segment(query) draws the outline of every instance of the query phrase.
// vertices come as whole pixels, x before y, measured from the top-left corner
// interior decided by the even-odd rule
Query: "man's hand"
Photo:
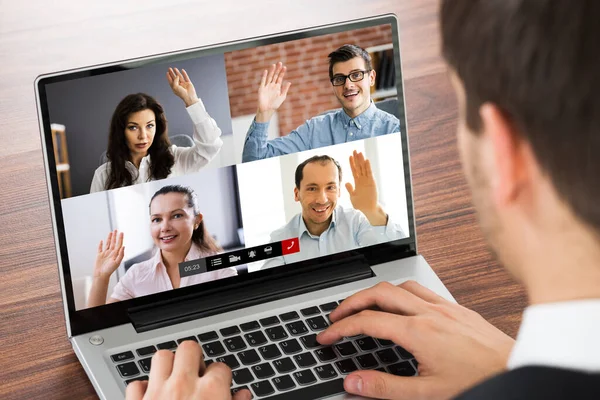
[[[182,68],[181,72],[176,68],[169,68],[167,75],[167,79],[170,86],[174,94],[180,98],[184,101],[186,108],[194,104],[199,101],[194,86],[189,77],[186,71]]]
[[[372,226],[382,226],[387,224],[387,215],[378,203],[377,186],[372,171],[369,160],[365,159],[362,153],[356,151],[348,158],[354,179],[355,189],[351,183],[346,183],[346,188],[350,196],[351,203],[355,209],[361,211],[367,218]]]
[[[282,83],[286,72],[286,68],[280,61],[276,64],[273,64],[269,71],[265,70],[262,76],[258,92],[258,108],[255,120],[260,123],[268,122],[275,112],[281,105],[286,98],[291,82]]]
[[[167,350],[158,351],[153,357],[151,363],[151,369],[148,382],[136,381],[129,384],[126,391],[126,400],[158,400],[162,399],[177,400],[231,400],[230,388],[232,377],[231,370],[224,363],[213,363],[207,368],[205,367],[200,346],[192,341],[184,341],[178,348],[175,354]],[[246,400],[251,398],[251,394],[247,389],[236,393],[233,400]]]
[[[391,340],[412,353],[418,361],[419,377],[401,377],[376,371],[357,371],[347,376],[344,385],[346,391],[368,397],[391,399],[448,399],[488,377],[505,369],[514,341],[473,311],[448,301],[426,288],[413,281],[408,281],[396,287],[389,283],[382,283],[351,296],[329,315],[333,325],[318,335],[317,340],[323,344],[331,344],[343,338],[361,334]]]

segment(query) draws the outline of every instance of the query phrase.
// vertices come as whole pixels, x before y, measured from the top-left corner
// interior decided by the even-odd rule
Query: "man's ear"
[[[299,202],[299,191],[297,187],[294,187],[294,198],[296,202]]]
[[[369,72],[370,86],[374,86],[375,82],[376,74],[375,70],[372,70]]]
[[[483,134],[485,138],[484,145],[483,160],[488,159],[490,182],[493,198],[497,206],[508,205],[518,197],[523,184],[528,180],[527,153],[528,147],[509,118],[496,104],[486,103],[479,108],[480,116],[483,123]]]

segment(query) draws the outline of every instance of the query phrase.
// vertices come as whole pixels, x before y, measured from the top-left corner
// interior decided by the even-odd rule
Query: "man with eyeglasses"
[[[351,141],[365,139],[381,135],[400,132],[399,120],[393,115],[378,109],[371,100],[370,87],[374,85],[376,74],[372,67],[370,56],[365,50],[355,45],[346,44],[329,54],[329,75],[334,94],[342,106],[340,110],[311,118],[288,135],[267,141],[267,133],[270,119],[286,98],[291,82],[282,83],[287,69],[281,62],[272,65],[270,69],[263,72],[258,92],[258,110],[256,116],[249,129],[244,146],[242,157],[243,162],[268,158]]]

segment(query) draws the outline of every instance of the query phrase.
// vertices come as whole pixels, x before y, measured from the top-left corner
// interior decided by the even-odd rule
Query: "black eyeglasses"
[[[372,70],[359,70],[361,71],[356,71],[352,72],[348,75],[336,75],[332,78],[330,80],[333,86],[341,86],[345,84],[347,77],[352,82],[357,82],[363,80],[365,74],[370,72]]]

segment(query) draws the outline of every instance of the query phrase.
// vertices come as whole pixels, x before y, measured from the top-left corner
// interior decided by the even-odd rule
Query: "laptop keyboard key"
[[[372,354],[368,353],[369,354],[364,354],[356,357],[357,362],[358,362],[362,369],[370,369],[374,368],[378,366],[378,362]]]
[[[254,364],[260,361],[261,361],[259,356],[255,349],[250,349],[237,353],[240,360],[244,365],[249,365]]]
[[[212,331],[208,332],[198,335],[199,340],[202,342],[207,342],[218,338],[218,336],[216,332],[215,331]]]
[[[321,362],[326,362],[334,360],[338,358],[338,357],[331,346],[328,346],[323,348],[319,349],[314,352]]]
[[[335,347],[342,357],[353,355],[357,353],[357,349],[353,346],[352,342],[343,342],[345,343],[340,343],[335,345]]]
[[[177,340],[177,343],[180,344],[184,341],[188,341],[186,340],[197,342],[199,341],[194,336],[190,336],[188,337],[182,338]]]
[[[306,308],[300,310],[303,316],[311,316],[313,315],[320,314],[320,311],[318,307],[317,306],[314,306]]]
[[[152,358],[149,357],[138,361],[141,368],[144,373],[149,373],[151,368],[151,362]]]
[[[131,379],[125,381],[126,385],[127,385],[135,381],[139,381],[137,380],[143,381],[147,381],[149,379],[148,376],[141,376]]]
[[[414,358],[414,356],[409,352],[400,346],[396,346],[395,349],[400,356],[402,358],[406,360]]]
[[[284,376],[277,377],[273,379],[272,380],[272,381],[276,388],[280,391],[284,391],[289,390],[295,387],[296,386],[292,378],[288,375],[284,375]]]
[[[265,318],[259,320],[261,325],[264,327],[265,327],[277,324],[280,322],[277,316],[274,316]]]
[[[281,356],[282,355],[279,349],[278,348],[275,344],[272,344],[262,347],[261,346],[258,350],[263,359],[268,360],[277,358]]]
[[[302,348],[298,342],[297,339],[291,339],[279,343],[279,345],[284,353],[287,355],[297,353],[303,350],[302,349]]]
[[[290,357],[280,359],[274,361],[273,364],[279,373],[287,373],[295,370],[296,368]]]
[[[385,349],[376,352],[377,357],[379,358],[381,362],[385,364],[389,364],[394,363],[398,361],[398,357],[394,352],[392,349]]]
[[[316,382],[316,378],[314,374],[313,374],[311,370],[304,370],[302,371],[298,371],[293,373],[293,375],[297,382],[301,385],[308,385],[313,383]]]
[[[330,302],[325,304],[320,305],[321,310],[324,312],[330,312],[337,308],[338,304],[339,303],[334,302]]]
[[[317,317],[308,318],[306,321],[311,329],[314,331],[320,331],[325,329],[329,326],[328,325],[324,317],[322,316],[315,316]]]
[[[285,322],[297,319],[300,317],[296,311],[293,311],[282,314],[280,314],[279,317],[281,320],[281,321]]]
[[[317,363],[315,359],[311,353],[310,352],[306,352],[306,353],[299,354],[294,356],[293,357],[295,361],[300,368],[305,368],[310,367],[316,364]]]
[[[302,336],[300,339],[305,347],[310,350],[311,349],[321,346],[316,340],[316,334],[309,334],[311,335]]]
[[[415,370],[411,364],[407,361],[403,361],[398,363],[390,365],[387,368],[389,372],[390,373],[394,375],[401,376],[411,376],[415,375]]]
[[[219,330],[222,336],[229,336],[240,333],[240,330],[238,326],[230,326],[232,327],[227,327]]]
[[[239,367],[240,365],[238,361],[235,356],[235,355],[231,354],[216,358],[216,361],[219,362],[225,363],[227,365],[233,370]]]
[[[249,369],[247,368],[242,368],[244,369],[240,369],[232,371],[232,378],[235,383],[239,385],[242,385],[253,381],[254,379]]]
[[[128,362],[123,364],[117,365],[117,368],[120,374],[123,378],[127,378],[141,374],[138,368],[134,362]]]
[[[154,354],[157,350],[156,350],[155,346],[148,346],[136,350],[137,354],[141,357],[142,357]]]
[[[303,321],[298,321],[287,324],[286,326],[290,333],[295,336],[302,335],[306,333],[308,333],[308,329],[304,323]]]
[[[338,368],[342,374],[347,374],[357,370],[358,369],[352,358],[342,360],[338,361],[335,363]]]
[[[255,394],[260,397],[266,396],[271,394],[275,392],[275,390],[273,387],[270,382],[265,380],[265,381],[256,382],[251,384],[251,387]]]
[[[161,350],[175,350],[177,347],[177,345],[175,341],[169,341],[167,342],[161,343],[157,345],[158,349]]]
[[[240,391],[246,389],[248,389],[248,386],[238,386],[240,387],[232,388],[231,391],[231,395],[233,396]]]
[[[255,331],[257,332],[248,333],[244,335],[245,338],[249,345],[254,347],[255,346],[263,345],[263,344],[267,343],[267,339],[262,331]]]
[[[240,329],[241,327],[242,331],[247,332],[253,330],[259,329],[260,327],[259,323],[256,321],[251,321],[246,323],[240,324]]]
[[[282,326],[277,326],[270,328],[266,329],[266,333],[269,338],[274,341],[278,341],[284,339],[288,337],[288,335]]]
[[[314,369],[315,373],[316,372],[320,379],[325,380],[331,379],[338,376],[338,375],[333,366],[329,364],[325,364],[327,365],[322,365],[315,368]]]
[[[202,345],[204,353],[208,356],[213,357],[220,356],[220,355],[225,353],[225,349],[222,344],[218,341],[214,342],[207,343]]]
[[[126,361],[134,359],[134,356],[132,352],[131,351],[127,351],[118,354],[112,355],[111,358],[113,361],[114,362],[119,362]]]
[[[382,347],[386,347],[394,345],[394,344],[391,340],[381,339],[377,339],[377,340]]]
[[[269,378],[275,375],[275,372],[269,363],[264,363],[252,367],[251,369],[257,379],[264,379]]]
[[[366,351],[370,351],[375,349],[378,347],[374,339],[370,337],[364,337],[366,338],[362,338],[355,340],[355,342],[361,350]]]
[[[244,349],[248,346],[246,344],[240,336],[235,336],[235,337],[224,339],[223,341],[226,347],[232,352],[236,352]]]

